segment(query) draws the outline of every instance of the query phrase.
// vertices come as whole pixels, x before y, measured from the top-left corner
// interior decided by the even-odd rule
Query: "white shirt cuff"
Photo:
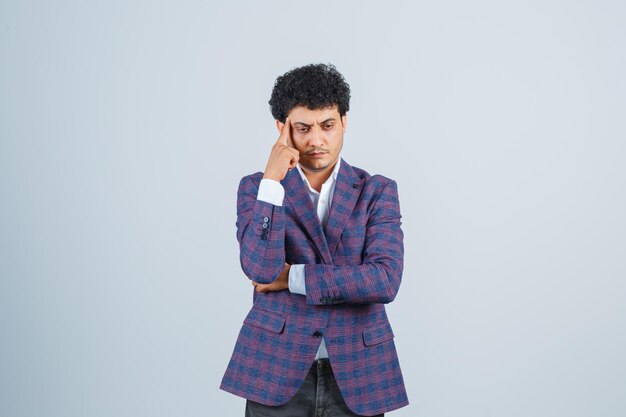
[[[261,179],[257,195],[257,199],[278,206],[282,206],[284,197],[284,189],[281,183],[277,181],[271,179],[265,178],[267,179]]]
[[[292,264],[289,271],[288,283],[290,292],[303,295],[306,295],[305,278],[304,264]]]

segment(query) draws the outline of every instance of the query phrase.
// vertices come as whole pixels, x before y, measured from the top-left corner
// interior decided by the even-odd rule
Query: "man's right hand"
[[[272,148],[264,174],[263,178],[272,179],[278,181],[284,179],[288,171],[294,168],[299,159],[299,151],[292,146],[291,131],[291,124],[289,118],[287,117],[281,131],[280,136]]]

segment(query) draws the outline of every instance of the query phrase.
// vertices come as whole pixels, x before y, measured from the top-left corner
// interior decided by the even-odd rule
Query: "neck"
[[[339,157],[334,163],[321,171],[310,171],[301,166],[303,172],[312,188],[318,192],[321,192],[321,186],[325,183],[332,173],[335,167],[336,163],[340,162],[339,161]]]

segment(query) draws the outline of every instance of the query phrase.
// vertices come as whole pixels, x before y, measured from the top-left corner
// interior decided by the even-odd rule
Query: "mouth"
[[[313,158],[320,158],[324,156],[328,152],[315,152],[313,153],[308,153],[307,155]]]

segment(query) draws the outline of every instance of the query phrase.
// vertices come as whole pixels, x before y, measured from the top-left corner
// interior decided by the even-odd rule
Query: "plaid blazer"
[[[247,277],[261,283],[270,283],[283,271],[285,264],[304,264],[306,295],[292,294],[288,290],[264,293],[253,292],[253,306],[245,318],[220,386],[223,390],[266,405],[274,406],[286,403],[300,387],[314,359],[323,335],[337,383],[347,405],[356,414],[370,416],[393,410],[409,404],[393,339],[394,335],[387,317],[384,304],[394,300],[400,285],[403,268],[403,236],[397,186],[394,181],[380,175],[371,176],[364,170],[351,166],[343,160],[338,174],[326,229],[322,229],[316,210],[307,193],[305,184],[296,169],[290,170],[281,182],[285,190],[284,206],[276,206],[256,199],[262,172],[243,177],[239,185],[237,203],[237,236],[240,246],[241,267]]]

